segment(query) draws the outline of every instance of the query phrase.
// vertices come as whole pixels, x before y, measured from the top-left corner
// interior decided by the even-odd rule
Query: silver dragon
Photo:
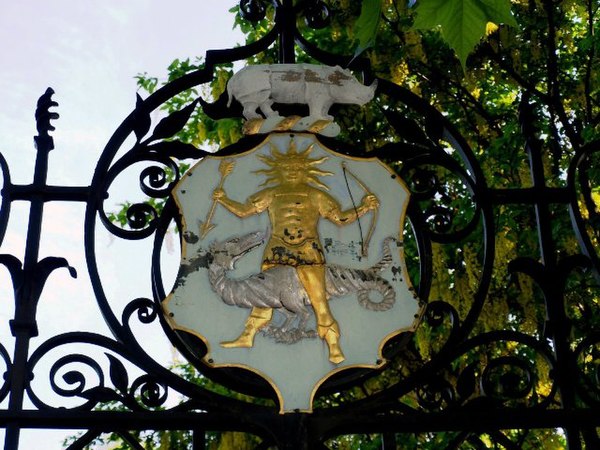
[[[293,343],[300,339],[316,337],[316,330],[307,330],[306,325],[310,317],[310,302],[294,268],[290,266],[281,265],[242,279],[234,279],[227,274],[234,270],[238,260],[264,242],[264,235],[261,231],[245,235],[211,243],[206,254],[200,254],[180,269],[179,279],[183,280],[191,272],[203,267],[208,269],[208,277],[212,288],[226,304],[245,308],[260,307],[270,307],[282,313],[285,319],[281,326],[269,326],[260,330],[280,342]],[[386,311],[393,307],[395,300],[395,291],[388,281],[379,274],[392,263],[390,245],[396,239],[389,237],[383,241],[383,255],[379,262],[367,269],[357,269],[331,264],[327,264],[326,277],[326,289],[328,298],[339,297],[356,292],[359,304],[366,309],[374,311]],[[381,300],[373,301],[370,297],[371,290],[380,293]]]

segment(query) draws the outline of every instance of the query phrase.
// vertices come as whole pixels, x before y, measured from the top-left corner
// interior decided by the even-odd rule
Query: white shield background
[[[186,276],[183,284],[176,287],[163,303],[166,316],[172,327],[193,333],[207,343],[209,351],[204,360],[214,367],[237,366],[251,370],[268,380],[277,392],[282,412],[296,410],[311,411],[314,392],[325,379],[337,371],[352,367],[377,367],[382,364],[381,349],[387,340],[400,332],[414,329],[418,323],[422,310],[411,288],[403,258],[402,246],[393,244],[392,248],[393,264],[380,274],[396,289],[395,305],[387,311],[369,311],[360,306],[355,293],[330,299],[330,309],[340,328],[340,344],[346,360],[337,365],[329,362],[327,344],[319,338],[302,340],[293,344],[279,343],[259,332],[252,348],[222,348],[219,343],[237,338],[243,329],[251,310],[225,304],[210,286],[207,269],[202,268]],[[329,187],[328,193],[338,201],[344,210],[353,208],[342,167],[342,162],[380,201],[376,227],[369,246],[367,259],[362,257],[358,221],[341,227],[321,218],[318,228],[327,263],[360,269],[371,267],[381,259],[383,242],[389,235],[401,242],[404,217],[409,197],[408,190],[386,166],[377,159],[355,159],[338,154],[324,147],[310,134],[273,134],[258,147],[239,156],[226,158],[236,162],[223,187],[230,199],[244,203],[249,196],[261,190],[264,176],[252,173],[265,167],[256,154],[271,155],[271,143],[283,153],[287,153],[292,135],[299,153],[314,143],[310,158],[329,157],[317,168],[332,172],[335,176],[321,177],[320,181]],[[192,168],[174,189],[174,196],[182,213],[184,230],[200,236],[200,223],[205,220],[212,204],[212,193],[220,181],[219,165],[223,158],[207,157]],[[261,230],[268,239],[269,221],[266,213],[241,219],[217,204],[212,221],[216,226],[205,237],[193,243],[183,241],[182,264],[207,251],[210,242],[223,240]],[[228,277],[239,279],[260,273],[264,244],[242,257]],[[366,192],[349,174],[347,180],[357,207]],[[373,217],[372,211],[361,217],[362,234],[366,235]],[[310,327],[315,328],[315,321],[311,311]],[[279,318],[276,309],[272,321],[277,322]]]

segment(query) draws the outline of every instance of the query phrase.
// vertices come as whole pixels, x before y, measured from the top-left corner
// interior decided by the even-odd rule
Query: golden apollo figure
[[[340,329],[329,308],[325,285],[325,259],[318,233],[318,222],[322,217],[340,226],[351,223],[369,211],[378,208],[380,201],[371,193],[364,197],[359,207],[342,211],[339,203],[327,193],[328,187],[319,181],[318,177],[333,175],[316,167],[328,158],[310,159],[313,144],[302,152],[298,152],[292,140],[287,154],[281,153],[271,144],[271,156],[258,156],[269,167],[255,172],[266,175],[267,179],[262,184],[265,188],[250,196],[244,204],[230,199],[221,187],[216,188],[212,198],[241,219],[267,210],[271,226],[271,234],[263,255],[262,270],[266,271],[278,265],[289,265],[295,268],[301,283],[307,293],[316,317],[318,336],[327,342],[330,362],[338,364],[345,359],[339,343]],[[244,330],[236,340],[220,343],[225,348],[252,347],[255,335],[259,329],[268,324],[274,311],[267,307],[253,307]]]

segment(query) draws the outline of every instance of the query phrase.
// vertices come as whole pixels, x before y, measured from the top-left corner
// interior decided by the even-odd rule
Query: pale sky
[[[242,40],[239,30],[232,31],[234,16],[227,11],[236,4],[235,0],[101,0],[26,0],[11,2],[4,0],[0,14],[0,151],[8,161],[13,183],[23,184],[31,182],[35,156],[32,137],[36,134],[34,116],[37,99],[50,85],[56,92],[54,98],[60,105],[56,110],[61,116],[54,124],[55,150],[51,151],[49,183],[60,185],[88,185],[101,150],[113,132],[134,107],[136,90],[134,75],[143,72],[160,77],[166,76],[166,68],[173,59],[203,56],[206,50],[231,47]],[[59,203],[47,205],[40,258],[48,255],[66,257],[79,273],[78,280],[72,280],[64,269],[51,274],[39,306],[38,317],[41,336],[32,341],[33,350],[46,338],[64,331],[86,330],[108,333],[94,300],[86,270],[82,245],[82,226],[83,208],[77,204]],[[98,241],[98,255],[107,261],[101,274],[121,287],[114,295],[121,306],[139,295],[132,285],[134,280],[145,280],[147,273],[133,260],[122,257],[120,243],[100,234]],[[13,254],[22,259],[27,221],[27,203],[13,204],[10,226],[0,252]],[[8,323],[14,310],[10,278],[4,268],[0,269],[0,340],[12,354],[12,343]],[[25,450],[48,449],[60,449],[63,438],[71,432],[23,431],[20,448]],[[171,348],[163,338],[152,345],[160,357],[169,358]],[[149,243],[128,244],[128,255],[139,255]],[[35,381],[48,385],[47,374],[42,372]],[[129,274],[127,268],[137,268],[137,273]]]

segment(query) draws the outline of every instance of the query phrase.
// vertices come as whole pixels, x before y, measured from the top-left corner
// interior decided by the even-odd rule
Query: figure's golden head
[[[255,171],[258,174],[264,174],[267,178],[262,184],[262,186],[283,184],[292,181],[313,185],[328,190],[327,186],[319,181],[318,177],[325,176],[330,176],[334,174],[328,171],[324,171],[315,167],[328,159],[327,157],[317,158],[310,158],[310,154],[313,150],[314,144],[309,145],[305,150],[298,152],[295,142],[292,139],[287,153],[281,153],[271,142],[271,156],[258,155],[259,159],[266,164],[268,168]]]

